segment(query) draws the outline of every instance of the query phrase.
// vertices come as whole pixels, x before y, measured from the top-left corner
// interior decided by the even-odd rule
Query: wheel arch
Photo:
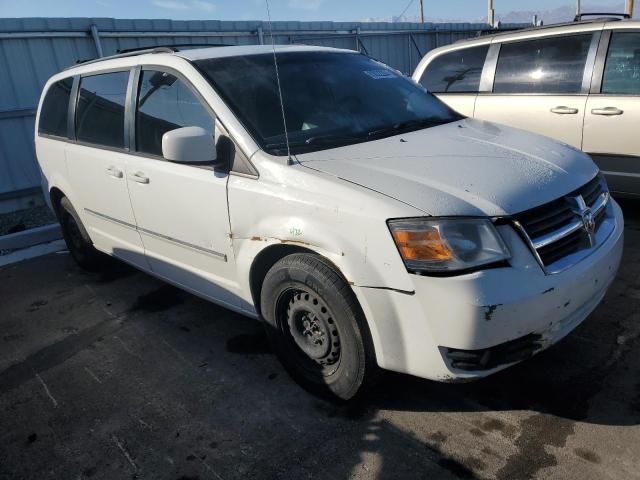
[[[259,252],[254,259],[251,265],[249,273],[249,284],[251,295],[256,311],[260,315],[261,302],[260,297],[264,281],[267,273],[277,262],[289,255],[299,253],[304,253],[319,256],[326,262],[330,264],[341,277],[347,282],[345,277],[338,266],[328,258],[313,250],[300,245],[282,244],[273,244],[266,247]]]
[[[66,196],[64,192],[59,188],[54,186],[50,189],[49,194],[52,206],[57,217],[59,218],[59,209],[61,199]]]

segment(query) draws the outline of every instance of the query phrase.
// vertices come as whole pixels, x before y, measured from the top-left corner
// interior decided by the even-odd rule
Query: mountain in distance
[[[496,10],[495,16],[497,20],[503,23],[528,23],[532,22],[534,15],[545,24],[559,23],[573,21],[575,14],[575,6],[563,6],[558,8],[543,10],[522,10],[506,12],[507,13]],[[623,13],[625,5],[624,2],[614,4],[604,5],[596,3],[583,4],[581,11],[584,13],[592,12],[603,13]],[[487,17],[477,18],[434,18],[427,15],[425,18],[425,22],[442,23],[450,23],[465,22],[482,23],[487,21]],[[420,22],[419,15],[405,15],[401,17],[364,18],[363,21],[368,22]],[[634,19],[640,14],[640,5],[636,4],[634,11]]]
[[[504,23],[522,23],[531,22],[535,14],[539,20],[543,20],[545,24],[551,24],[572,21],[575,15],[575,6],[564,6],[553,9],[545,10],[533,10],[513,11],[506,13],[496,12],[496,19]],[[625,5],[624,2],[618,4],[608,5],[589,4],[583,5],[581,9],[582,13],[596,12],[599,13],[623,13]],[[634,18],[640,12],[638,5],[634,9]]]

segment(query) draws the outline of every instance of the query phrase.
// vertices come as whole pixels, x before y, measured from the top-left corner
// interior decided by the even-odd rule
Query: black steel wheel
[[[315,393],[328,394],[341,400],[351,400],[371,384],[377,373],[377,364],[366,320],[351,288],[332,264],[320,256],[311,254],[292,254],[277,262],[268,272],[263,285],[261,296],[261,310],[268,336],[274,350],[289,373],[300,384]]]
[[[308,370],[320,370],[324,376],[330,375],[338,368],[340,360],[340,335],[332,314],[319,296],[309,288],[285,290],[279,301],[279,310],[278,320],[282,331],[288,334],[295,345],[300,351],[300,360]]]

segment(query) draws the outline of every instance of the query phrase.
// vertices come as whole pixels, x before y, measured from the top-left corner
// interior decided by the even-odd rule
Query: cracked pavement
[[[456,478],[517,479],[640,479],[640,202],[622,201],[626,217],[625,250],[621,270],[604,301],[580,327],[559,344],[533,358],[485,380],[463,385],[441,384],[390,373],[363,403],[341,407],[311,396],[293,383],[271,353],[258,323],[204,301],[117,262],[100,275],[81,272],[67,254],[55,254],[0,268],[0,479],[84,478],[223,479],[247,478],[320,479]]]

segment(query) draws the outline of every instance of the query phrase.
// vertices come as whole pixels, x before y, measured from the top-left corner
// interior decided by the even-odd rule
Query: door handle
[[[591,113],[594,115],[615,116],[618,115],[623,115],[624,111],[615,107],[608,107],[604,108],[596,108],[591,110]]]
[[[131,174],[130,174],[129,178],[134,181],[138,183],[144,184],[148,184],[150,180],[148,180],[150,179],[143,174],[145,173],[140,172],[136,172]]]
[[[106,170],[107,175],[111,176],[115,178],[122,178],[123,176],[123,172],[113,166],[109,166]]]
[[[550,109],[551,112],[557,114],[576,114],[580,111],[576,108],[575,108],[564,106],[558,106]]]

